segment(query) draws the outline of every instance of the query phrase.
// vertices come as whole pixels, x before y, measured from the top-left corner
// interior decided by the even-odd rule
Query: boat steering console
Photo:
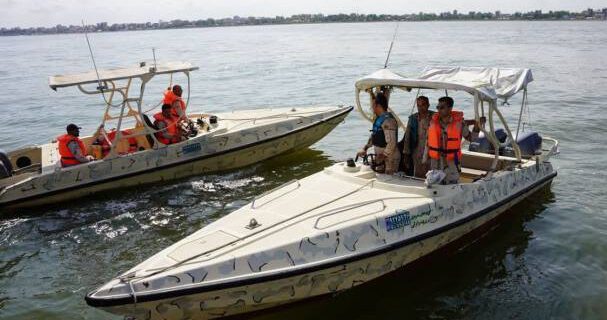
[[[358,160],[360,157],[362,160],[363,165],[369,166],[372,170],[378,173],[384,173],[385,171],[385,164],[382,160],[380,163],[377,159],[377,155],[373,153],[368,153],[361,157],[358,155],[355,158],[352,162],[352,163],[349,161],[353,159],[348,159],[347,165],[350,166],[355,166],[355,163],[359,161]]]

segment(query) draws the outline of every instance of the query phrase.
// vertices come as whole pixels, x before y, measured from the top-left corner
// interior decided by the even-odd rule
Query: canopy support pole
[[[140,98],[138,102],[138,115],[143,118],[144,114],[142,110],[143,102],[143,98],[145,90],[147,83],[152,79],[152,75],[140,78],[142,83],[140,89]],[[150,127],[149,127],[147,123],[141,119],[142,126],[144,129],[145,135],[150,137],[153,141],[153,149],[157,149],[159,142],[154,133],[157,131]],[[172,73],[171,75],[171,83],[172,81]]]
[[[364,119],[368,120],[369,122],[373,122],[373,119],[369,116],[367,112],[364,111],[361,105],[360,96],[360,89],[357,88],[355,91],[356,103],[357,109]]]
[[[122,122],[126,105],[126,101],[123,101],[122,106],[121,104],[121,109],[116,130],[116,135],[114,141],[118,142],[122,139],[122,135],[121,130]],[[110,142],[111,145],[109,154],[107,158],[111,159],[116,157],[116,146],[119,144]]]
[[[186,108],[189,106],[190,96],[190,89],[191,81],[189,72],[186,71],[184,72],[187,78],[187,85],[188,87],[187,91]],[[186,116],[185,114],[184,116]],[[172,79],[171,80],[172,82]]]
[[[495,113],[497,114],[505,129],[511,142],[512,146],[514,150],[515,156],[518,162],[522,162],[522,157],[521,153],[520,148],[515,139],[513,138],[512,133],[503,116],[499,110],[500,109],[494,108]],[[497,102],[492,102],[495,103]]]
[[[421,90],[421,88],[418,88],[415,99],[414,100],[412,104],[412,108],[411,109],[410,114],[411,116],[414,112],[414,108],[415,110],[417,100],[419,97]]]
[[[356,99],[356,103],[357,109],[362,116],[367,120],[373,124],[374,120],[371,115],[364,111],[361,104],[360,99],[360,90],[356,89],[355,93]],[[397,122],[398,125],[404,130],[406,130],[406,127],[396,113],[390,108],[388,108],[388,112],[392,113],[392,114]],[[373,100],[373,96],[370,92],[371,100],[371,104]]]
[[[491,142],[494,147],[494,152],[495,156],[491,166],[491,170],[494,171],[497,169],[497,165],[499,160],[499,148],[500,146],[499,141],[495,135],[495,127],[493,119],[493,114],[496,110],[495,105],[495,101],[492,101],[489,105],[488,115],[489,129],[487,136]]]
[[[494,148],[495,152],[495,157],[492,163],[491,171],[495,171],[497,166],[497,162],[499,157],[499,148],[500,144],[494,132],[492,118],[491,114],[492,108],[491,109],[492,103],[489,104],[489,109],[488,113],[489,115],[488,119],[489,123],[490,131],[486,131],[485,127],[479,125],[479,129],[487,138]],[[484,110],[483,101],[479,98],[478,94],[474,94],[475,118],[476,123],[480,124],[479,108],[482,108],[482,114],[484,117]]]
[[[525,106],[526,106],[527,98],[527,89],[525,86],[523,93],[523,99],[521,105],[517,127],[516,136],[518,140],[518,138],[519,132],[523,114]]]

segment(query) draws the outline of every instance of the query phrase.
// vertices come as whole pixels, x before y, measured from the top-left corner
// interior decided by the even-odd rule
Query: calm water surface
[[[477,242],[418,267],[401,271],[331,298],[322,299],[254,316],[259,319],[607,319],[607,155],[605,151],[607,84],[607,22],[434,22],[402,24],[390,67],[408,75],[417,75],[425,65],[523,66],[533,68],[536,81],[530,85],[531,113],[526,119],[534,129],[560,140],[562,154],[552,161],[560,173],[550,189],[543,190],[511,210],[510,218]],[[358,114],[352,114],[344,124],[311,148],[233,172],[199,177],[87,199],[53,208],[18,211],[19,217],[0,220],[0,319],[121,319],[86,306],[83,297],[86,292],[176,241],[250,201],[255,195],[295,178],[302,178],[353,154],[363,143],[370,127]],[[314,104],[354,104],[354,80],[381,67],[395,25],[388,23],[366,24],[294,25],[95,34],[91,37],[99,66],[121,66],[151,59],[151,47],[156,47],[161,60],[189,60],[202,68],[193,74],[192,109],[212,112],[273,106],[304,106]],[[43,143],[60,134],[69,121],[84,126],[83,132],[92,132],[101,118],[100,98],[80,95],[74,87],[54,92],[47,88],[47,75],[83,71],[91,67],[83,35],[0,38],[0,148],[9,150],[27,144]],[[147,104],[155,103],[167,82],[153,82]],[[411,100],[394,98],[392,106],[405,116],[410,112]],[[517,113],[516,98],[502,109],[512,120]],[[463,99],[459,107],[472,114]],[[434,101],[440,93],[427,92]]]

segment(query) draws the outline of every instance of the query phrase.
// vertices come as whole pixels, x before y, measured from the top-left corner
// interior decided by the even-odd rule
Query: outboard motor
[[[494,153],[494,149],[488,138],[481,132],[478,137],[475,141],[470,143],[469,147],[469,151],[484,153]],[[504,129],[500,128],[495,131],[495,134],[499,142],[502,143],[506,142],[507,134]]]
[[[0,150],[0,179],[5,178],[12,176],[13,168],[11,163],[6,153],[1,149]]]
[[[542,139],[538,132],[531,131],[522,133],[516,138],[518,144],[521,151],[521,156],[524,158],[529,158],[535,155],[541,154],[542,143]],[[514,156],[514,150],[511,143],[507,143],[509,144],[504,148],[504,155],[509,156]]]

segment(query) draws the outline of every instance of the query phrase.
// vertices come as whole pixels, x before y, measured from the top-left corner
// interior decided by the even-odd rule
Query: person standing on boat
[[[84,144],[79,137],[79,133],[80,127],[74,124],[69,124],[66,129],[67,133],[58,137],[57,139],[58,145],[58,150],[61,157],[61,163],[62,167],[67,167],[89,162],[94,160],[93,156],[88,155]]]
[[[472,142],[477,138],[480,131],[479,124],[475,122],[473,130],[470,131],[461,111],[453,111],[454,100],[450,97],[440,97],[437,109],[439,111],[432,116],[428,132],[424,162],[430,157],[430,168],[434,170],[440,170],[445,173],[445,177],[442,182],[445,184],[454,184],[458,183],[461,167],[461,161],[462,157],[461,146],[462,138]],[[480,125],[484,125],[485,117],[480,117]]]
[[[359,156],[365,156],[368,148],[373,146],[376,154],[376,163],[379,172],[384,172],[387,174],[392,174],[398,171],[398,167],[400,160],[400,153],[397,147],[398,133],[398,125],[396,120],[392,114],[388,111],[388,101],[386,95],[379,90],[372,101],[372,108],[376,117],[372,129],[372,133],[366,145],[358,153]]]
[[[181,141],[181,136],[177,127],[178,118],[172,116],[172,106],[169,104],[163,104],[162,111],[155,114],[154,117],[155,120],[154,123],[158,130],[155,134],[158,141],[166,145],[179,142]]]
[[[180,120],[187,120],[186,113],[186,105],[182,98],[183,91],[181,85],[175,85],[171,88],[167,89],[164,95],[163,104],[169,104],[172,108],[171,112],[173,117]]]
[[[426,174],[430,169],[430,164],[424,161],[424,153],[426,145],[426,141],[428,136],[428,130],[434,112],[429,110],[429,99],[425,96],[419,96],[416,100],[416,104],[418,112],[413,114],[409,117],[403,142],[403,155],[405,171],[407,175],[420,178],[424,178]]]

